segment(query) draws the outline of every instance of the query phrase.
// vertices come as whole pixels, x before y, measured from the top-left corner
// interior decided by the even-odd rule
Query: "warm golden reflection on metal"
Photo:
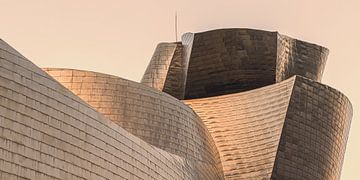
[[[320,83],[328,53],[326,48],[272,32],[258,30],[233,28],[216,30],[198,33],[187,33],[182,36],[182,42],[161,43],[157,46],[148,66],[140,83],[101,73],[79,70],[55,68],[39,68],[0,39],[0,179],[185,179],[263,179],[328,180],[339,179],[352,116],[352,107],[350,101],[341,92]]]

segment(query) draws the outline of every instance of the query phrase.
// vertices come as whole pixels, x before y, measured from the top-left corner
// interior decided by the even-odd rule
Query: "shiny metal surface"
[[[335,89],[320,83],[329,50],[324,47],[285,36],[275,32],[238,28],[230,28],[197,33],[187,33],[182,36],[182,42],[159,43],[140,83],[101,73],[79,70],[55,68],[39,68],[0,39],[0,179],[200,179],[267,179],[282,180],[293,179],[297,180],[310,179],[330,180],[339,179],[352,117],[352,106],[347,97]]]

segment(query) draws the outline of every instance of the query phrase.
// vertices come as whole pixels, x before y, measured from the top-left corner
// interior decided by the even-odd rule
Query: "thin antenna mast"
[[[175,35],[176,43],[178,40],[178,36],[177,38],[178,33],[177,32],[177,11],[175,11]]]

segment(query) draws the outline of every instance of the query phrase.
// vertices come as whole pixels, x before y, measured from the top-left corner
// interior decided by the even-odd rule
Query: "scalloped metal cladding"
[[[159,43],[140,83],[105,74],[80,70],[53,68],[39,68],[3,41],[0,41],[0,179],[187,179],[255,179],[294,180],[315,179],[328,180],[339,179],[340,175],[352,116],[352,106],[346,96],[334,89],[320,83],[329,49],[320,46],[291,38],[277,33],[258,30],[233,28],[215,30],[204,32],[183,34],[181,42],[167,43]]]

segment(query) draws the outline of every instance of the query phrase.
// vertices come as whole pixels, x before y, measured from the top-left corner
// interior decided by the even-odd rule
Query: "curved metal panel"
[[[153,145],[169,152],[191,160],[203,162],[218,168],[218,173],[223,174],[218,152],[213,140],[205,126],[198,116],[193,110],[175,98],[171,96],[153,89],[144,85],[114,76],[94,72],[78,70],[49,68],[43,69],[70,90],[98,111],[117,124],[134,135]]]
[[[152,146],[130,133],[106,118],[43,71],[26,59],[15,52],[4,42],[0,40],[0,165],[0,174],[3,179],[15,179],[19,178],[30,179],[221,179],[222,175],[211,167],[215,166],[183,158]]]
[[[272,32],[250,29],[232,28],[196,33],[187,33],[182,36],[182,42],[160,43],[157,47],[141,82],[137,83],[114,76],[93,72],[79,70],[48,68],[41,70],[0,39],[0,178],[5,179],[271,179],[321,179],[326,180],[339,179],[352,116],[352,107],[350,101],[341,92],[320,83],[329,50],[323,47]]]
[[[156,48],[154,53],[144,74],[142,78],[141,83],[151,87],[167,93],[179,99],[183,99],[185,90],[186,67],[186,63],[183,57],[183,47],[181,43],[160,43]]]
[[[352,107],[350,101],[340,92],[332,88],[309,79],[298,76],[296,79],[287,114],[280,141],[273,172],[272,179],[292,179],[296,180],[311,179],[318,179],[327,180],[340,179],[340,175],[349,132],[352,115]]]
[[[288,105],[292,90],[294,78],[279,83],[250,91],[239,93],[198,99],[186,100],[184,102],[194,109],[194,110],[202,119],[209,130],[218,148],[226,179],[270,179],[282,129],[286,114]]]
[[[339,91],[317,82],[300,76],[296,76],[276,84],[245,92],[207,98],[188,100],[183,101],[193,108],[196,113],[200,115],[214,139],[219,151],[226,179],[321,179],[326,180],[339,179],[346,146],[352,115],[352,106],[348,99]]]
[[[278,34],[277,54],[276,73],[276,81],[279,82],[288,78],[294,75],[302,76],[316,81],[321,82],[322,76],[329,51],[327,48],[314,44],[305,42],[282,35]]]
[[[190,56],[186,84],[185,99],[199,98],[226,94],[239,92],[257,88],[275,83],[276,51],[277,46],[276,33],[249,29],[221,29],[199,33],[195,33]]]

